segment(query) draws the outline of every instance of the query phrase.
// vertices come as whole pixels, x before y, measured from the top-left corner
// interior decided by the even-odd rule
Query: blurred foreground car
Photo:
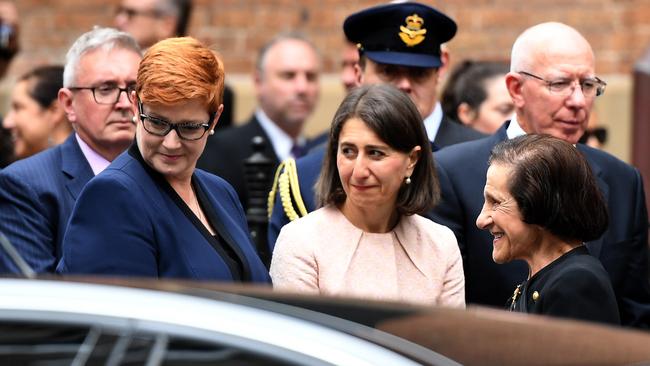
[[[161,285],[178,292],[182,289],[193,292],[192,296],[174,292],[100,284],[45,280],[0,279],[0,365],[295,365],[416,365],[420,364],[453,365],[458,364],[431,351],[401,339],[363,326],[322,314],[262,300],[213,291],[199,291],[181,283],[148,281],[156,287]]]
[[[420,365],[633,365],[650,364],[650,334],[618,328],[567,320],[560,320],[474,307],[467,310],[417,307],[401,304],[285,294],[262,288],[196,282],[95,278],[90,279],[62,278],[28,280],[0,278],[0,365]]]

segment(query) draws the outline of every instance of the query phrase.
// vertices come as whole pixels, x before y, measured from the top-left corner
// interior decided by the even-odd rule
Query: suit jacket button
[[[538,291],[534,291],[534,294],[533,292],[532,297],[533,301],[537,301],[539,299],[540,295]]]

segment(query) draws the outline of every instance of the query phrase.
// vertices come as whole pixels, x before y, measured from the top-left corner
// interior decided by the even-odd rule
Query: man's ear
[[[66,88],[61,88],[58,93],[57,97],[59,103],[66,115],[69,122],[75,125],[76,121],[76,114],[72,105],[73,103],[73,93],[70,89]]]
[[[518,73],[514,72],[509,72],[505,78],[507,89],[516,108],[522,108],[525,103],[522,90],[523,90],[523,76]]]
[[[355,86],[359,87],[358,86],[362,85],[363,81],[363,71],[359,63],[356,63],[354,66],[354,70],[356,82]]]

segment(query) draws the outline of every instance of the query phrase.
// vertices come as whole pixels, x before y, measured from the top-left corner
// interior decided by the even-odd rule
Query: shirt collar
[[[77,141],[84,156],[88,162],[95,176],[96,175],[103,171],[111,163],[95,151],[84,141],[80,137],[76,132],[75,135]]]
[[[508,139],[512,139],[519,136],[526,135],[526,132],[523,130],[518,121],[516,114],[512,116],[512,118],[506,132],[507,132],[507,135]]]
[[[257,109],[255,113],[256,118],[267,135],[276,154],[280,161],[284,160],[291,157],[291,150],[294,144],[294,140],[271,120],[261,109]],[[306,138],[303,136],[299,136],[296,142],[303,147],[306,143]]]
[[[441,104],[437,102],[434,109],[432,113],[424,119],[423,123],[424,123],[428,138],[432,142],[434,141],[440,127],[443,115]]]

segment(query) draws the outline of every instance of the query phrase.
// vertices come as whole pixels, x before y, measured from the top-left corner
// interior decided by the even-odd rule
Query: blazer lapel
[[[225,209],[218,200],[212,198],[213,196],[198,175],[194,174],[196,181],[200,186],[205,195],[210,201],[210,205],[204,209],[212,212],[216,216],[217,220],[213,220],[216,227],[214,228],[218,234],[240,259],[243,266],[242,278],[245,280],[250,280],[254,273],[251,268],[251,264],[249,261],[249,253],[245,253],[245,249],[237,244],[235,239],[225,223],[230,221],[231,219]],[[243,234],[248,235],[248,233]]]
[[[61,147],[61,170],[68,179],[65,186],[75,202],[81,191],[89,180],[93,178],[94,175],[90,166],[82,152],[76,140],[75,134],[72,133]]]
[[[600,189],[603,196],[605,203],[609,202],[609,187],[607,183],[603,180],[602,175],[602,168],[592,159],[591,154],[588,148],[581,144],[576,144],[577,149],[582,152],[589,164],[595,177],[597,184]],[[591,241],[586,244],[590,252],[594,257],[599,258],[604,240],[605,236],[606,235],[602,235],[601,237],[595,240]]]

